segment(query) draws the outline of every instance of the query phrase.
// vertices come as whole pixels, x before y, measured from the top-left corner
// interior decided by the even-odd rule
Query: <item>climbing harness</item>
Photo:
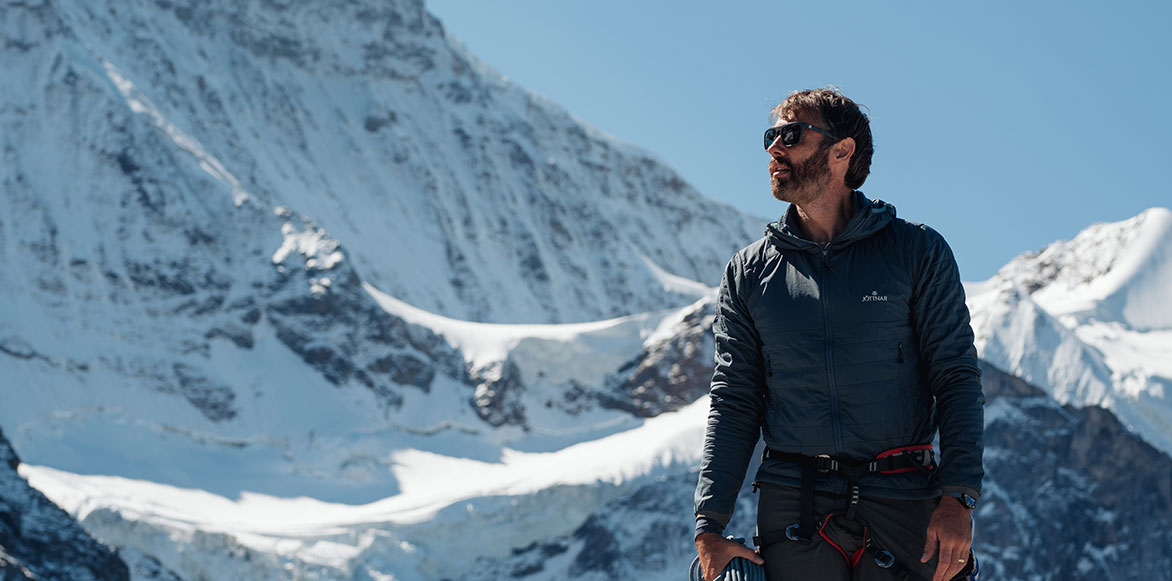
[[[781,460],[796,463],[801,467],[799,522],[789,525],[782,531],[754,538],[754,542],[761,548],[786,540],[810,543],[816,537],[838,551],[848,566],[858,574],[858,567],[865,557],[870,557],[878,568],[887,570],[894,578],[902,580],[914,579],[910,569],[897,561],[893,553],[879,544],[871,533],[870,527],[857,513],[860,496],[859,478],[868,474],[896,474],[912,472],[933,473],[937,468],[930,443],[901,447],[883,452],[870,460],[858,460],[832,457],[828,455],[810,456],[765,449],[762,460]],[[846,477],[848,486],[848,503],[845,511],[828,513],[819,523],[815,518],[814,485],[819,474],[836,473]],[[977,581],[980,565],[971,551],[964,570],[952,579],[957,580]]]
[[[870,526],[860,518],[849,519],[840,513],[829,513],[817,527],[817,536],[839,552],[850,569],[859,575],[858,566],[862,563],[864,556],[870,556],[878,568],[888,570],[892,577],[901,581],[911,581],[915,579],[911,570],[896,560],[894,554],[879,544],[870,532]],[[954,576],[950,581],[979,581],[979,561],[970,548],[965,568]],[[776,534],[754,537],[754,542],[761,548],[786,540],[798,540],[787,530],[785,534]]]
[[[931,444],[921,444],[887,450],[868,460],[832,457],[828,455],[811,456],[784,452],[765,448],[762,460],[781,460],[795,463],[801,466],[799,522],[788,526],[782,531],[753,537],[754,544],[761,548],[787,540],[809,543],[816,537],[838,551],[857,577],[860,573],[858,567],[868,555],[879,568],[887,570],[892,577],[903,581],[914,579],[912,571],[898,561],[892,552],[879,545],[871,533],[868,524],[856,514],[860,496],[859,478],[868,474],[896,474],[912,472],[934,473],[937,469]],[[831,512],[817,523],[814,508],[814,486],[819,474],[835,473],[847,478],[849,500],[845,512]],[[764,568],[738,556],[714,581],[765,581]],[[980,565],[971,549],[964,569],[949,581],[979,581]],[[692,562],[690,581],[703,581],[698,557]],[[745,540],[728,537],[743,544]],[[761,486],[754,483],[754,492]]]
[[[859,495],[858,477],[871,473],[894,474],[917,471],[934,472],[936,468],[931,443],[897,448],[885,451],[870,460],[857,460],[846,458],[837,458],[826,455],[811,456],[774,450],[766,448],[763,453],[763,460],[777,459],[796,463],[801,467],[800,492],[801,511],[799,522],[786,528],[786,538],[810,543],[813,536],[815,523],[814,508],[814,484],[818,475],[833,472],[847,477],[850,494],[850,501],[846,515],[847,519],[854,521]]]

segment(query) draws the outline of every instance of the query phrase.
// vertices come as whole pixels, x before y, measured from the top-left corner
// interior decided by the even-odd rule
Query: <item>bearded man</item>
[[[917,579],[939,581],[968,578],[974,571],[971,512],[980,496],[983,441],[983,397],[969,316],[955,260],[945,240],[929,227],[899,219],[892,204],[867,198],[859,189],[869,173],[873,148],[869,121],[858,105],[833,88],[795,92],[773,110],[765,141],[774,198],[790,203],[782,218],[768,226],[764,237],[732,256],[720,287],[715,323],[716,355],[710,395],[711,405],[695,502],[697,547],[705,579],[713,580],[732,558],[741,557],[764,565],[769,580]],[[722,537],[759,436],[766,446],[753,488],[758,491],[757,552]],[[939,430],[940,462],[936,462],[932,443]]]

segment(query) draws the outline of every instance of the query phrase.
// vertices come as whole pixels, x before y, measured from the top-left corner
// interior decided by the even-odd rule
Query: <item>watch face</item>
[[[961,494],[959,498],[960,502],[965,508],[972,509],[976,507],[977,503],[977,499],[969,495],[965,494]]]

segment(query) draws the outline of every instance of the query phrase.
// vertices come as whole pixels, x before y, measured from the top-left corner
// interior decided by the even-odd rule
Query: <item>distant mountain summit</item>
[[[1136,331],[1172,330],[1172,306],[1167,293],[1172,287],[1172,211],[1165,208],[1152,208],[1128,220],[1091,225],[1070,241],[1058,241],[1040,251],[1025,254],[1006,265],[993,278],[997,281],[1010,281],[1029,292],[1033,300],[1055,316],[1069,316],[1082,323],[1094,321],[1120,323]]]
[[[1070,241],[1058,241],[1038,252],[1026,253],[1010,262],[988,281],[967,285],[980,356],[993,364],[1043,388],[1064,404],[1104,406],[1115,411],[1131,429],[1165,453],[1172,452],[1172,303],[1172,210],[1154,207],[1133,218],[1119,222],[1092,225]]]

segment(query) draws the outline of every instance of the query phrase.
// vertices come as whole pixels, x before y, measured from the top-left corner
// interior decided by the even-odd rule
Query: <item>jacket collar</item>
[[[859,190],[853,190],[852,195],[853,213],[846,226],[830,243],[827,248],[844,246],[868,237],[885,227],[896,217],[895,206],[877,199],[873,200],[868,198]],[[792,249],[815,250],[822,249],[819,245],[807,239],[798,224],[797,209],[791,204],[780,219],[769,224],[766,229],[766,234],[775,244]]]

